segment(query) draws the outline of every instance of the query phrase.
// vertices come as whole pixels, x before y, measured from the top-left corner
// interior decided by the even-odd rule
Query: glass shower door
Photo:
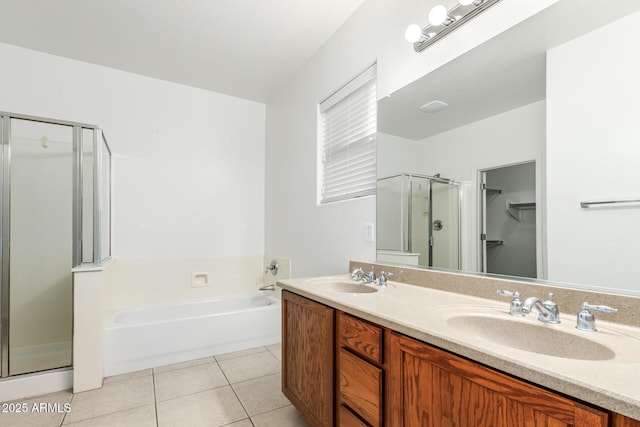
[[[382,178],[377,181],[377,202],[376,200],[377,235],[376,246],[378,250],[386,250],[403,252],[408,250],[408,241],[406,221],[404,218],[406,214],[407,204],[405,193],[405,189],[408,184],[407,177],[403,175],[398,175],[392,177]]]
[[[451,269],[460,269],[460,259],[459,255],[460,251],[460,205],[459,189],[457,185],[446,183],[442,183],[434,180],[432,183],[431,195],[432,201],[432,266],[437,267]]]
[[[430,219],[431,214],[430,185],[430,179],[424,177],[410,176],[411,184],[409,193],[411,210],[409,219],[410,223],[411,243],[410,250],[414,253],[419,253],[419,265],[426,266],[431,266],[431,242]]]
[[[9,293],[8,374],[14,375],[68,366],[72,364],[72,304],[73,200],[74,164],[73,127],[12,118],[9,123],[10,188],[9,208],[4,207],[5,216],[8,210],[10,224],[8,276]]]

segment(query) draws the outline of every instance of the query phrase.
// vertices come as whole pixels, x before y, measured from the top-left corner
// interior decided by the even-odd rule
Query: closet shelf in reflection
[[[515,203],[509,202],[508,207],[510,209],[520,209],[525,210],[534,209],[536,208],[536,204],[535,202],[531,202]]]
[[[506,210],[512,217],[518,221],[522,221],[522,210],[532,210],[536,208],[536,202],[520,202],[516,200],[510,199],[506,201]]]

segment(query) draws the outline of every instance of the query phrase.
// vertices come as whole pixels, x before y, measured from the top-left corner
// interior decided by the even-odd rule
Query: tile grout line
[[[155,382],[155,373],[152,368],[151,372],[152,378],[153,390],[154,410],[155,415],[156,427],[160,426],[159,425],[157,401],[156,391]]]
[[[65,412],[62,418],[60,425],[59,425],[60,427],[64,425],[64,422],[68,413],[69,412]],[[75,395],[72,390],[70,401],[69,399],[70,408],[72,408],[72,403],[75,397]]]
[[[230,384],[225,384],[215,387],[209,388],[202,390],[196,391],[181,395],[177,396],[171,398],[156,402],[156,406],[157,408],[157,403],[163,403],[172,401],[178,399],[206,392],[214,390],[217,390],[225,387],[229,387],[232,385]]]
[[[226,374],[219,364],[219,363],[216,359],[216,365],[217,363],[218,367],[227,381],[230,388],[234,394],[234,395],[240,404],[243,410],[252,424],[254,424],[253,423],[247,409],[237,394],[237,393]],[[237,420],[240,421],[242,420]]]
[[[263,412],[259,414],[255,415],[255,417],[267,414],[281,410],[284,408],[293,407],[295,408],[292,403],[290,403],[286,405],[278,408],[276,408]],[[253,418],[250,418],[252,422],[253,425]]]
[[[64,427],[64,425],[72,425],[81,422],[86,422],[86,421],[118,413],[143,407],[148,405],[151,403],[145,403],[139,405],[101,414],[77,420],[69,424],[64,424],[67,414],[65,414],[61,427]],[[116,382],[111,384],[115,384],[119,382],[130,381],[142,378],[144,377],[137,377],[135,378],[128,379],[121,381]],[[155,385],[154,380],[152,375],[153,392],[154,396],[154,405],[155,403]],[[72,398],[70,404],[76,396],[76,394],[72,392]],[[105,385],[103,383],[103,386],[96,390],[100,390],[104,389]],[[86,392],[94,391],[95,390],[90,390]],[[157,419],[157,413],[156,415],[156,421]]]
[[[240,355],[232,357],[226,357],[222,360],[218,360],[216,356],[213,356],[213,357],[217,363],[230,361],[231,360],[235,360],[237,359],[251,357],[265,353],[273,353],[265,347],[265,350],[258,352],[247,354]],[[222,354],[218,356],[224,356],[224,354]]]
[[[145,404],[144,404],[128,408],[102,414],[94,416],[87,418],[80,419],[68,424],[64,424],[60,426],[62,427],[67,426],[72,426],[75,424],[79,423],[84,422],[98,418],[123,412],[131,410],[136,409],[149,405],[149,403]],[[65,417],[66,419],[66,414]]]
[[[203,391],[218,389],[228,385],[231,389],[244,411],[247,417],[239,421],[248,419],[253,426],[256,426],[247,409],[236,392],[234,385],[266,377],[280,374],[282,372],[272,372],[252,378],[244,379],[244,380],[232,383],[219,363],[229,360],[252,356],[263,353],[268,353],[281,362],[281,359],[270,349],[265,346],[260,346],[265,350],[253,353],[234,357],[218,361],[215,355],[207,356],[212,360],[201,364],[204,365],[211,363],[217,365],[220,371],[227,382],[226,385],[211,388]],[[159,426],[158,411],[158,403],[156,390],[155,377],[156,373],[153,368],[149,368],[152,381],[154,410],[155,412],[156,426]],[[127,410],[135,409],[147,405],[142,405],[103,414],[88,418],[74,421],[72,424],[78,422],[82,422]],[[72,410],[64,413],[61,422],[57,425],[61,427],[65,426],[66,418]],[[200,365],[194,365],[159,373],[159,375],[169,372],[174,372],[178,370],[192,368]],[[77,395],[71,391],[71,396],[68,403],[73,407],[73,403]],[[138,377],[124,379],[112,382],[115,384],[120,382],[144,377],[146,375],[142,375]],[[273,409],[256,415],[260,415],[275,411],[287,406]],[[39,396],[42,397],[47,396],[54,393],[50,393]],[[201,392],[189,393],[189,395],[195,394]],[[165,401],[173,400],[172,398]],[[103,384],[102,388],[106,385]]]
[[[202,364],[196,365],[183,368],[174,369],[174,370],[167,371],[156,373],[154,371],[153,375],[163,375],[173,373],[179,371],[196,368],[208,365],[213,363],[204,363]]]
[[[277,371],[279,372],[268,373],[264,375],[260,375],[260,376],[242,380],[243,381],[238,381],[234,383],[233,384],[233,385],[237,385],[263,378],[270,376],[280,375],[281,373],[281,371]],[[228,383],[231,385],[232,385],[232,383]]]
[[[171,401],[177,399],[205,392],[222,388],[227,386],[231,386],[230,382],[220,367],[217,363],[214,356],[208,356],[214,358],[213,362],[209,362],[183,368],[176,369],[171,371],[163,372],[156,374],[152,369],[152,378],[154,386],[154,402],[156,406],[156,419],[157,417],[157,404]],[[203,390],[195,391],[160,401],[157,400],[155,389],[155,375],[162,375],[173,372],[185,369],[191,369],[206,365],[208,364],[218,365],[218,368],[224,377],[227,382],[226,384],[209,388]]]

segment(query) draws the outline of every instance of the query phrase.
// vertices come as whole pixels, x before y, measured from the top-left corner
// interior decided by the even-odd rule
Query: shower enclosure
[[[452,269],[460,269],[460,184],[437,176],[403,174],[377,179],[377,241],[378,261],[392,260],[420,265]]]
[[[0,239],[1,277],[0,288],[1,378],[72,366],[73,289],[72,269],[87,264],[100,264],[111,254],[110,225],[110,197],[111,153],[103,133],[98,126],[0,112],[1,169],[0,174]]]

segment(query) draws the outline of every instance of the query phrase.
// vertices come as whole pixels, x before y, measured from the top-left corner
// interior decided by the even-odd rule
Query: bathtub
[[[105,317],[103,334],[104,374],[110,376],[249,348],[277,343],[281,341],[281,322],[280,299],[262,294],[253,294],[216,300],[201,301],[164,306],[123,309]]]

